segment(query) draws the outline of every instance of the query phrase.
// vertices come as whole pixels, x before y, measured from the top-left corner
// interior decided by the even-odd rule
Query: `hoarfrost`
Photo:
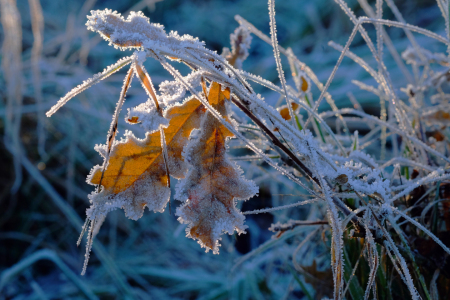
[[[164,81],[159,85],[159,89],[162,95],[163,102],[167,105],[172,105],[175,103],[182,101],[186,93],[186,88],[177,81]],[[187,76],[183,78],[188,85],[192,86],[199,86],[202,76],[205,75],[203,71],[194,71]]]
[[[190,141],[185,147],[183,153],[185,160],[190,166],[185,178],[177,185],[175,198],[186,203],[176,210],[179,222],[189,224],[186,230],[187,236],[197,240],[201,246],[218,254],[220,235],[224,232],[232,235],[235,230],[238,234],[245,233],[244,216],[236,207],[236,200],[246,200],[258,193],[258,188],[253,182],[242,178],[242,172],[237,165],[229,160],[226,153],[226,144],[228,139],[234,135],[207,111],[202,120],[200,130],[196,130],[191,134]],[[228,116],[220,84],[212,83],[208,97],[209,102],[226,118],[227,122],[232,123]]]
[[[92,220],[99,216],[104,216],[109,212],[118,208],[123,208],[127,217],[131,219],[136,220],[142,217],[145,206],[156,212],[163,212],[166,205],[170,197],[170,188],[158,178],[153,176],[152,169],[141,174],[137,180],[128,188],[120,193],[114,194],[103,189],[98,193],[93,191],[89,196],[92,206],[87,211],[87,216]],[[124,136],[126,137],[120,141],[116,141],[110,155],[112,158],[118,150],[118,145],[124,145],[131,142],[137,145],[144,145],[146,139],[139,139],[135,137],[131,131],[127,131]],[[101,170],[101,166],[96,165],[91,171],[87,178],[87,182],[91,183],[93,175],[99,170]],[[106,153],[106,145],[97,145],[96,149],[103,157]],[[163,160],[159,158],[159,164],[164,164]]]
[[[444,153],[445,143],[438,144],[434,136],[426,144],[421,126],[448,124],[448,107],[440,106],[421,114],[415,129],[409,122],[409,109],[397,99],[382,61],[382,25],[392,25],[419,32],[443,41],[431,33],[409,25],[382,19],[382,1],[377,1],[377,19],[357,18],[343,1],[336,0],[355,24],[353,32],[331,75],[324,87],[311,70],[295,58],[292,50],[285,50],[277,44],[274,0],[269,0],[271,40],[239,17],[241,25],[230,37],[232,51],[225,49],[222,56],[205,48],[204,43],[189,35],[180,36],[177,32],[166,33],[162,25],[152,23],[142,12],[133,12],[125,19],[119,14],[110,10],[92,11],[87,23],[88,29],[98,32],[113,45],[123,50],[137,48],[135,54],[114,64],[68,93],[46,114],[50,116],[74,96],[133,61],[133,68],[153,102],[149,101],[129,110],[128,122],[141,124],[147,132],[146,136],[169,126],[168,113],[190,103],[198,113],[192,121],[190,141],[186,144],[175,145],[184,158],[175,161],[171,155],[158,158],[157,164],[162,176],[169,182],[169,174],[177,178],[186,177],[177,184],[175,198],[185,203],[175,210],[179,221],[187,225],[187,236],[198,240],[201,246],[218,254],[222,234],[245,233],[244,216],[236,207],[237,200],[247,200],[259,191],[254,183],[243,178],[241,169],[226,156],[227,142],[233,136],[239,137],[244,144],[278,171],[310,193],[315,198],[290,204],[248,212],[253,213],[271,212],[318,201],[326,201],[328,219],[332,229],[332,267],[335,287],[335,298],[343,298],[343,233],[350,220],[360,229],[364,226],[368,260],[371,271],[365,295],[367,299],[373,286],[379,262],[375,239],[384,236],[388,256],[415,299],[419,297],[404,259],[400,254],[385,225],[379,225],[377,218],[395,225],[394,214],[399,215],[422,230],[450,254],[449,249],[429,230],[395,206],[397,200],[413,191],[419,186],[450,179],[445,166],[438,158],[448,164],[449,160]],[[355,60],[361,60],[348,51],[351,41],[359,30],[379,64],[379,73],[368,68],[366,63],[360,62],[378,82],[378,87],[359,86],[374,91],[384,104],[386,99],[392,98],[389,119],[384,115],[380,118],[368,115],[361,109],[337,109],[327,90],[345,54]],[[122,207],[128,217],[135,220],[141,218],[145,206],[154,211],[162,212],[170,197],[170,189],[164,181],[154,177],[147,169],[127,188],[116,193],[100,189],[89,196],[92,206],[87,212],[91,225],[88,251],[92,245],[93,233],[108,212]],[[341,114],[357,115],[361,122],[370,122],[372,131],[366,137],[366,141],[382,130],[381,140],[385,145],[388,129],[393,136],[393,147],[406,153],[409,157],[396,157],[380,163],[363,151],[365,145],[356,132],[353,140],[348,136],[337,136],[325,122],[326,117],[335,116],[346,126]],[[250,30],[272,45],[281,88],[260,77],[238,70],[247,56],[251,41]],[[279,153],[284,163],[290,162],[288,169],[281,167],[242,133],[229,115],[226,104],[217,105],[223,98],[211,98],[212,93],[222,94],[229,93],[229,100],[243,110],[259,127],[258,135],[269,137],[263,143]],[[299,130],[294,122],[295,110],[288,104],[290,123],[276,109],[266,103],[246,80],[250,80],[277,92],[289,103],[295,103],[307,111],[316,134],[323,128],[322,143],[307,129]],[[387,180],[382,173],[394,162],[421,168],[431,173],[397,186],[393,173]],[[415,68],[432,63],[449,64],[445,55],[414,47],[406,50],[401,56]],[[117,125],[113,120],[108,145],[98,145],[94,148],[106,159],[103,171],[109,167],[109,159],[125,142],[143,146],[144,141],[127,132],[121,141],[114,141]],[[162,82],[158,88],[162,95],[157,97],[148,75],[142,65],[148,56],[155,58],[174,76],[175,80]],[[422,86],[408,85],[404,90],[413,105],[428,87],[440,87],[447,79],[445,71],[429,77]],[[287,85],[281,63],[280,53],[286,54],[294,69],[299,68],[293,75],[297,91]],[[365,30],[361,27],[362,23],[376,23],[378,50],[374,47]],[[166,59],[185,63],[194,71],[183,77]],[[310,79],[322,92],[316,104],[305,100],[305,94],[312,100]],[[318,114],[317,109],[324,96],[329,102],[334,112]],[[300,169],[305,172],[314,187],[310,189],[296,175]],[[351,210],[344,202],[350,198],[357,198],[361,201],[355,210]],[[126,80],[115,115],[119,113],[130,81]],[[88,183],[103,168],[96,165],[88,177]],[[396,134],[404,139],[404,149],[398,149]],[[445,103],[446,95],[436,94],[433,99]],[[208,98],[200,92],[201,87],[206,95],[206,83],[211,83]],[[400,170],[400,165],[395,163],[394,174]],[[183,101],[187,91],[193,95]],[[168,154],[175,149],[168,144]],[[133,75],[131,69],[127,75],[130,80]],[[160,140],[171,142],[163,136]],[[364,217],[356,216],[363,211]]]
[[[148,101],[137,106],[133,108],[128,109],[128,113],[127,120],[137,120],[146,131],[147,132],[153,132],[159,130],[160,126],[167,127],[169,123],[169,121],[161,115],[154,105],[150,101]]]

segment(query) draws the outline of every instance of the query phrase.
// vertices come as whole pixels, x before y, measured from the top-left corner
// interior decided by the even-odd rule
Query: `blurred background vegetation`
[[[171,201],[172,208],[161,214],[147,213],[137,222],[126,219],[122,211],[110,213],[94,243],[94,248],[87,274],[83,277],[79,276],[84,258],[84,247],[75,247],[88,204],[87,195],[94,189],[84,181],[92,166],[102,163],[102,159],[93,149],[95,144],[104,143],[125,72],[121,71],[75,98],[49,120],[44,113],[62,96],[75,86],[125,55],[85,28],[86,16],[91,9],[111,8],[125,15],[131,10],[141,10],[154,22],[163,24],[166,29],[199,37],[208,47],[221,53],[223,47],[229,47],[229,36],[238,25],[233,16],[239,14],[265,33],[269,34],[269,19],[266,1],[244,0],[193,0],[187,1],[165,0],[119,1],[107,0],[67,1],[35,0],[0,0],[1,31],[0,112],[0,299],[96,299],[151,298],[160,299],[309,299],[321,296],[331,296],[332,284],[325,270],[329,270],[329,251],[326,236],[312,238],[325,241],[323,247],[309,249],[300,262],[326,284],[319,285],[300,278],[291,263],[292,252],[308,232],[299,228],[276,244],[267,244],[273,234],[267,230],[273,222],[300,219],[312,213],[309,206],[272,214],[247,215],[248,234],[241,236],[224,236],[220,255],[205,254],[195,241],[185,238],[184,226],[178,223],[174,214],[177,201]],[[288,47],[325,82],[340,53],[328,46],[330,39],[344,46],[353,27],[348,18],[332,0],[284,0],[276,2],[278,35],[280,46]],[[254,180],[260,187],[259,196],[243,204],[242,211],[292,203],[299,200],[299,192],[262,164],[255,162],[239,162],[246,172],[245,176]],[[379,116],[379,99],[374,95],[358,89],[352,83],[353,78],[368,84],[374,84],[365,71],[346,58],[329,90],[339,107],[350,106],[347,93],[351,91],[369,113]],[[443,34],[443,26],[439,11],[434,1],[420,0],[395,1],[407,22]],[[279,84],[271,47],[254,36],[249,58],[244,62],[244,69]],[[126,109],[145,101],[146,97],[142,89],[134,82],[128,94],[121,118],[125,115]],[[146,66],[155,84],[172,79],[155,61],[147,61]],[[362,39],[357,36],[351,50],[372,65],[376,65]],[[388,27],[388,32],[399,52],[404,51],[408,43],[402,30]],[[253,259],[232,269],[236,261],[265,242],[265,246]],[[389,72],[397,88],[405,86],[407,81],[394,66]],[[274,103],[279,99],[267,90],[259,89],[268,102]],[[427,49],[433,52],[443,52],[443,46],[427,41]],[[355,0],[349,1],[357,16],[366,15]],[[393,58],[386,54],[387,69],[394,65]],[[122,121],[118,127],[121,133],[130,128]],[[383,18],[394,19],[387,9]],[[325,217],[316,209],[317,218]]]

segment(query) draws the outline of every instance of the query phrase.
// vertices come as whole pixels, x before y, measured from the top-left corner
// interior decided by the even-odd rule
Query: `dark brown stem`
[[[289,165],[292,165],[292,161],[296,165],[298,170],[304,174],[305,174],[312,180],[320,187],[321,187],[320,181],[314,177],[312,173],[307,166],[306,166],[293,154],[291,150],[286,147],[266,126],[263,122],[259,119],[249,110],[245,104],[241,103],[236,97],[232,95],[230,100],[249,117],[256,125],[260,127],[264,134],[270,139],[272,143],[283,151],[288,157],[289,161],[285,162]],[[335,205],[347,216],[351,214],[351,212],[339,198],[333,196],[332,199]],[[360,226],[357,216],[353,216],[352,220],[360,231],[364,231],[364,227]],[[283,159],[283,155],[279,156]]]
[[[249,109],[245,106],[238,100],[233,96],[231,96],[231,101],[243,111],[256,125],[260,127],[265,134],[269,137],[273,144],[282,150],[297,166],[297,167],[303,171],[303,173],[307,174],[310,179],[313,180],[320,186],[320,184],[318,180],[312,176],[312,172],[281,142],[278,139],[256,116],[248,110]]]

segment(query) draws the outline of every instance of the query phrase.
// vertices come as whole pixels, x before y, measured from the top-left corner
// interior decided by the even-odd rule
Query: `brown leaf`
[[[129,118],[126,120],[126,121],[131,124],[135,124],[139,123],[138,118],[139,117],[133,116]]]
[[[431,136],[435,138],[437,142],[440,142],[445,140],[445,136],[439,131],[434,131],[427,133],[427,136]]]
[[[162,152],[160,130],[147,134],[143,140],[138,139],[130,132],[125,133],[126,139],[116,143],[111,153],[108,165],[102,181],[103,190],[99,193],[90,196],[93,203],[89,213],[95,215],[98,213],[104,214],[113,209],[122,207],[128,217],[135,220],[141,218],[145,205],[151,210],[162,212],[170,198],[170,190],[167,186],[168,178]],[[182,178],[187,168],[181,154],[192,130],[200,126],[200,118],[204,113],[204,107],[197,99],[192,98],[182,104],[172,107],[166,111],[165,118],[170,119],[169,126],[164,131],[167,148],[169,170],[171,175],[176,178]],[[92,184],[99,184],[101,175],[101,166],[95,166],[86,180]],[[99,152],[104,156],[104,147],[98,147]],[[131,117],[132,122],[138,122],[138,119]]]
[[[226,157],[226,143],[228,139],[232,138],[233,134],[207,111],[203,118],[200,132],[195,132],[191,138],[191,142],[185,147],[184,157],[191,166],[185,180],[178,184],[176,198],[187,203],[177,209],[177,214],[180,222],[189,224],[187,231],[187,236],[198,240],[200,245],[208,251],[212,249],[214,253],[218,253],[219,237],[223,231],[233,234],[235,230],[239,233],[243,233],[246,227],[243,222],[245,218],[236,207],[235,199],[247,199],[253,196],[258,190],[253,182],[245,180],[241,175],[241,170]],[[208,101],[223,117],[227,122],[232,123],[228,116],[226,105],[226,93],[229,97],[229,91],[221,92],[221,86],[213,81],[209,90]]]

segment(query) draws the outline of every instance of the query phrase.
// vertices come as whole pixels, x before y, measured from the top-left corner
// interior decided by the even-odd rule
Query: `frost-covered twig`
[[[266,208],[257,210],[247,211],[243,212],[244,215],[253,214],[257,214],[271,212],[277,211],[279,210],[291,208],[316,202],[322,199],[318,198],[312,198],[314,199],[304,200],[291,204],[284,205],[270,208]]]
[[[80,85],[73,89],[58,101],[59,102],[55,105],[46,113],[47,117],[51,116],[71,99],[80,93],[92,86],[98,83],[102,80],[110,76],[119,70],[123,67],[129,64],[132,60],[132,55],[121,59],[116,63],[110,66],[103,71],[97,74],[91,79],[86,80]]]
[[[276,232],[284,232],[292,229],[298,226],[313,225],[329,225],[328,221],[304,221],[294,220],[290,220],[286,223],[282,223],[284,224],[279,223],[273,224],[269,227],[269,231]]]
[[[271,40],[273,48],[277,69],[279,77],[284,93],[285,98],[291,118],[292,124],[294,124],[295,117],[291,104],[290,106],[287,97],[286,80],[284,74],[281,63],[280,53],[278,43],[276,30],[275,11],[275,0],[269,0],[269,8],[270,24]]]

